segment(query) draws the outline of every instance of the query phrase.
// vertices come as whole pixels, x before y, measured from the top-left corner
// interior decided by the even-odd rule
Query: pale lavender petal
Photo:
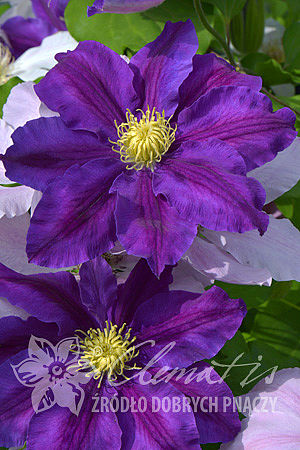
[[[279,219],[269,216],[270,220],[269,226],[267,231],[263,236],[259,236],[258,232],[254,230],[242,234],[223,232],[214,232],[207,230],[201,231],[209,240],[233,255],[241,264],[248,265],[257,268],[268,270],[274,279],[279,281],[294,280],[300,281],[300,268],[299,264],[300,244],[300,231],[287,219]]]
[[[268,270],[264,268],[257,268],[241,263],[230,254],[216,245],[208,241],[198,237],[196,237],[192,245],[185,254],[183,258],[189,262],[190,267],[189,274],[193,273],[194,270],[212,280],[218,280],[234,284],[246,284],[271,285],[272,277]],[[175,273],[173,278],[176,279]],[[180,275],[178,272],[178,278]]]
[[[298,450],[300,445],[300,411],[299,407],[300,387],[300,368],[290,368],[281,370],[275,374],[274,380],[268,383],[266,379],[259,382],[249,393],[243,396],[245,401],[247,396],[251,404],[256,408],[251,412],[245,410],[245,414],[249,418],[242,420],[242,431],[231,443],[221,445],[221,450],[239,450],[242,448],[245,450]]]
[[[293,187],[300,179],[300,138],[297,137],[289,147],[279,154],[271,161],[249,172],[249,176],[250,176],[258,180],[262,185],[266,192],[266,203],[269,203],[282,195]]]

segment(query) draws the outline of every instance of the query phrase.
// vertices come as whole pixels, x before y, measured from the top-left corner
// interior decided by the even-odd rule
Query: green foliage
[[[243,10],[232,19],[230,26],[230,34],[232,42],[236,49],[245,54],[252,52],[256,52],[260,47],[262,43],[264,34],[264,4],[263,0],[248,0]]]
[[[226,21],[230,20],[242,10],[246,2],[246,0],[210,0],[208,1],[216,6],[217,6],[224,16]]]
[[[230,365],[238,356],[242,355],[235,363],[241,367],[233,367],[230,371],[226,381],[235,395],[245,394],[262,378],[266,376],[271,372],[264,373],[276,365],[278,369],[299,366],[300,360],[300,332],[299,328],[300,318],[300,283],[294,282],[273,282],[271,287],[233,285],[219,282],[215,283],[225,290],[231,298],[243,298],[247,306],[248,312],[239,331],[234,336],[211,361],[218,373],[223,376],[226,370],[226,366]],[[254,363],[260,363],[256,370],[247,380],[250,370],[254,367]],[[300,187],[296,190],[300,194]],[[242,385],[246,378],[246,385]]]
[[[0,104],[1,118],[2,116],[2,110],[3,106],[6,102],[8,96],[12,88],[21,82],[21,80],[17,77],[15,77],[11,79],[5,84],[0,86]]]
[[[299,46],[300,40],[300,22],[296,22],[291,25],[287,28],[283,37],[283,44],[285,52],[286,60],[286,67],[292,70],[295,69],[300,69],[300,44]]]
[[[166,0],[161,6],[154,8],[142,13],[132,14],[97,14],[87,19],[85,12],[91,0],[71,0],[68,5],[65,13],[65,17],[68,28],[73,37],[78,40],[96,40],[111,48],[119,54],[124,54],[127,48],[135,52],[152,40],[161,32],[167,20],[174,22],[191,18],[196,26],[200,44],[200,50],[202,53],[206,51],[211,41],[211,36],[209,32],[202,27],[193,8],[193,4],[191,0]]]
[[[269,86],[287,83],[292,83],[292,78],[290,73],[284,70],[279,62],[267,55],[262,53],[251,53],[241,59],[241,63],[244,68],[248,69],[251,73],[256,74],[262,77],[265,86]]]

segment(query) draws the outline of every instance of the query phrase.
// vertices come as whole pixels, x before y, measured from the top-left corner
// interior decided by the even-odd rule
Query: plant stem
[[[289,108],[290,109],[298,116],[300,116],[300,112],[297,110],[293,108],[288,104],[280,99],[276,96],[268,91],[264,88],[262,88],[261,91],[262,92],[278,103],[284,106]]]
[[[226,42],[218,32],[209,24],[207,20],[203,9],[202,6],[201,0],[193,0],[194,7],[197,14],[204,27],[218,40],[224,49],[225,52],[230,63],[231,63],[235,68],[236,64],[232,55],[229,47]]]

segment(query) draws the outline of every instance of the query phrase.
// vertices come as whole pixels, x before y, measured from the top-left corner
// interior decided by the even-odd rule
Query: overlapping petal
[[[20,128],[15,131],[12,137],[14,145],[9,148],[3,158],[5,165],[7,175],[10,179],[42,191],[57,177],[63,175],[66,170],[75,164],[83,165],[89,161],[99,158],[113,158],[115,154],[110,147],[104,145],[94,133],[78,130],[74,131],[67,127],[60,118],[56,117],[50,118],[41,118],[27,123],[25,127]],[[45,135],[47,138],[41,142],[41,135]]]
[[[184,292],[173,292],[163,295],[159,294],[143,304],[137,310],[133,322],[135,329],[140,329],[137,338],[140,343],[150,340],[156,341],[154,346],[147,345],[144,350],[147,354],[149,360],[170,343],[175,343],[174,347],[160,358],[158,365],[166,365],[171,368],[188,366],[196,361],[211,358],[221,349],[226,341],[232,338],[240,326],[246,311],[245,303],[241,299],[235,300],[229,299],[228,295],[218,287],[213,287],[208,291],[200,295]]]
[[[244,86],[259,92],[262,86],[262,81],[260,77],[243,74],[237,71],[223,59],[217,57],[214,53],[199,55],[195,55],[193,59],[193,70],[181,85],[179,91],[180,98],[179,111],[190,106],[202,95],[208,93],[211,89],[229,85],[234,86]]]
[[[287,219],[276,219],[270,215],[270,221],[268,229],[264,236],[260,236],[256,230],[249,231],[241,235],[236,233],[218,232],[212,232],[208,230],[203,230],[203,233],[209,240],[233,255],[241,264],[249,265],[258,268],[267,269],[275,280],[281,281],[292,280],[300,280],[299,254],[300,248],[300,231]]]
[[[28,18],[26,19],[20,16],[16,16],[7,20],[2,26],[2,28],[5,32],[7,36],[12,47],[14,56],[17,58],[23,53],[30,48],[34,47],[39,46],[44,38],[49,35],[53,33],[55,29],[52,25],[40,19],[34,18]]]
[[[83,303],[99,323],[104,323],[108,318],[108,311],[117,298],[117,285],[116,280],[112,272],[111,268],[102,257],[99,257],[82,265],[80,269],[80,280],[79,285],[81,298]]]
[[[133,74],[128,65],[120,56],[100,43],[93,41],[84,41],[79,43],[78,47],[72,53],[60,54],[55,57],[59,62],[36,87],[36,91],[39,97],[51,110],[59,112],[63,120],[70,128],[87,130],[96,132],[105,138],[109,137],[114,140],[116,135],[115,120],[119,124],[125,121],[125,113],[127,108],[134,110],[139,105],[133,85]]]
[[[265,201],[265,193],[262,187],[256,180],[239,175],[244,168],[240,155],[230,147],[218,141],[209,141],[205,143],[183,143],[182,152],[176,157],[167,159],[165,163],[160,164],[155,173],[153,181],[153,187],[156,195],[162,193],[167,199],[170,205],[176,208],[181,217],[213,230],[222,230],[243,232],[257,227],[261,233],[266,231],[268,224],[268,216],[261,211]]]
[[[290,145],[297,135],[294,128],[295,116],[289,108],[283,108],[274,113],[272,109],[272,104],[269,98],[246,87],[236,86],[227,86],[214,89],[201,97],[188,108],[179,113],[178,126],[179,140],[203,140],[213,137],[220,139],[235,147],[243,157],[249,171],[273,159],[279,151],[283,150]]]
[[[95,402],[94,395],[97,392],[95,388],[85,396],[85,402],[78,415],[73,414],[68,408],[63,408],[56,405],[42,414],[38,414],[33,417],[30,423],[27,445],[32,448],[36,448],[47,447],[51,441],[59,448],[64,448],[66,441],[71,448],[87,448],[90,450],[99,450],[99,444],[103,450],[117,449],[121,447],[121,432],[115,415],[112,411],[92,412]],[[112,396],[111,392],[100,389],[97,394],[103,395],[109,398]],[[95,385],[96,382],[89,383]]]
[[[170,383],[187,396],[200,401],[195,409],[194,413],[199,435],[199,439],[201,443],[226,442],[231,440],[241,428],[238,412],[233,409],[234,400],[232,392],[227,385],[208,363],[201,362],[194,365],[187,370],[186,374],[181,377],[174,376],[170,379]],[[224,397],[227,402],[231,401],[230,406],[225,406]],[[188,370],[197,369],[194,373]]]
[[[137,450],[147,448],[154,450],[159,450],[163,448],[170,448],[199,449],[199,438],[193,414],[191,411],[186,411],[179,414],[171,410],[167,412],[161,408],[157,413],[152,410],[153,400],[154,397],[161,399],[165,397],[169,398],[172,403],[175,396],[182,404],[184,400],[184,395],[174,387],[169,384],[160,383],[155,386],[150,384],[144,385],[137,383],[131,384],[125,384],[119,388],[121,394],[137,401],[141,397],[145,398],[148,406],[145,412],[134,411],[128,414],[123,418],[123,422],[119,421],[123,425],[122,430],[124,433],[124,448],[128,449]]]
[[[74,265],[93,258],[113,247],[113,243],[116,239],[114,218],[115,196],[108,193],[113,181],[120,172],[120,165],[114,160],[94,160],[80,167],[76,166],[69,169],[63,176],[48,186],[32,217],[27,240],[27,253],[31,262],[52,267],[64,267]]]
[[[163,31],[156,40],[148,44],[144,47],[131,58],[130,66],[138,70],[136,83],[138,86],[138,91],[143,103],[144,111],[148,106],[151,110],[155,107],[157,111],[164,111],[167,116],[173,114],[177,106],[179,98],[178,91],[180,85],[192,69],[192,58],[196,52],[198,47],[198,41],[194,26],[190,20],[186,22],[179,22],[175,24],[168,22]]]
[[[134,254],[146,258],[153,272],[158,275],[163,271],[165,265],[169,264],[174,265],[191,244],[197,232],[196,226],[186,220],[177,213],[176,209],[169,206],[165,199],[158,195],[157,197],[153,194],[152,187],[152,176],[147,172],[143,171],[132,174],[123,174],[113,183],[112,192],[118,191],[116,210],[117,233],[120,241],[129,254]]]
[[[52,274],[47,274],[31,275],[25,276],[11,270],[0,264],[0,285],[1,295],[9,300],[12,304],[25,309],[28,313],[45,322],[54,322],[60,325],[62,333],[73,333],[78,326],[89,326],[91,320],[86,310],[80,301],[78,286],[73,276],[67,272],[63,272]]]

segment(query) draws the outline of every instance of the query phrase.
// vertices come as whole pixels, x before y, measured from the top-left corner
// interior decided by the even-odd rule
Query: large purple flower
[[[143,11],[159,5],[165,0],[95,0],[92,6],[88,7],[88,16],[91,16],[97,13],[102,13],[106,12],[111,13],[133,13]]]
[[[15,316],[1,317],[0,322],[1,365],[0,418],[0,445],[19,446],[26,440],[28,449],[39,450],[51,442],[52,448],[87,448],[91,450],[105,449],[178,448],[199,448],[199,443],[230,441],[240,429],[238,415],[232,408],[224,409],[224,396],[233,401],[232,394],[227,385],[203,359],[213,357],[236,332],[245,314],[245,306],[242,300],[231,300],[221,288],[214,287],[202,295],[179,291],[169,292],[169,284],[172,280],[170,268],[165,269],[159,281],[153,274],[144,260],[139,262],[125,284],[118,287],[110,268],[103,258],[98,258],[81,266],[79,283],[69,272],[23,276],[0,265],[0,296],[8,299],[22,317],[30,316],[25,320]],[[140,397],[145,398],[149,406],[145,412],[130,408],[129,412],[108,410],[93,412],[94,401],[105,397],[108,401],[115,396],[137,402]],[[180,404],[186,404],[186,397],[198,399],[193,408],[185,408],[185,412],[159,410],[155,413],[151,406],[153,397],[172,400],[176,397]],[[76,349],[76,363],[74,366],[74,345]],[[215,406],[208,410],[211,400]]]
[[[211,54],[194,56],[197,49],[197,38],[192,22],[168,23],[160,36],[137,53],[128,64],[118,55],[103,45],[93,41],[81,42],[74,51],[56,56],[59,62],[36,87],[37,94],[50,109],[59,113],[61,117],[43,118],[29,122],[12,135],[14,143],[3,158],[9,179],[43,191],[43,197],[34,213],[28,235],[27,251],[30,261],[42,265],[65,267],[83,262],[109,250],[118,238],[128,253],[146,258],[154,273],[159,275],[167,264],[175,264],[193,242],[199,224],[211,230],[241,232],[257,228],[262,235],[268,227],[268,217],[262,210],[266,194],[258,181],[246,176],[248,171],[271,160],[295,139],[294,115],[287,107],[273,113],[271,101],[260,93],[261,82],[259,78],[238,73],[224,61]]]

